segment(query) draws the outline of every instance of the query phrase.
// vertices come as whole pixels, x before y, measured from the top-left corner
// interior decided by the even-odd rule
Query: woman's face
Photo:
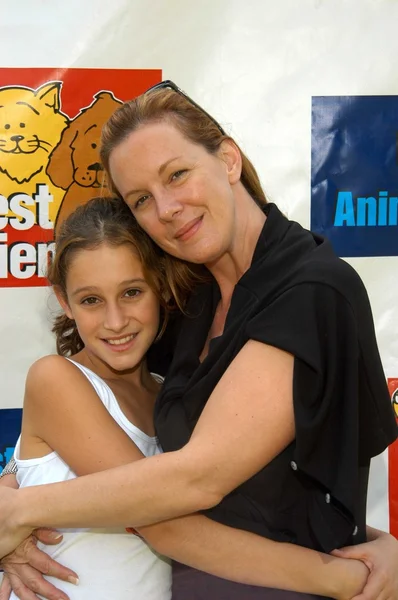
[[[186,139],[176,127],[166,121],[146,125],[135,131],[111,152],[110,169],[114,183],[141,226],[162,249],[175,256],[194,263],[210,264],[222,257],[232,247],[235,224],[235,206],[234,189],[240,178],[240,153],[231,141],[224,141],[216,155],[209,154],[204,148]]]

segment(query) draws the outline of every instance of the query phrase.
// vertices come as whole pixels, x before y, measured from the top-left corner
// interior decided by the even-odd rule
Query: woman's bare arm
[[[227,527],[200,515],[192,515],[144,528],[141,532],[156,550],[198,569],[243,583],[290,589],[340,598],[349,598],[364,587],[368,570],[358,561],[346,561],[287,544],[279,544],[247,532]],[[143,455],[117,425],[99,400],[93,388],[84,375],[72,364],[59,357],[48,357],[35,365],[28,378],[25,402],[23,429],[25,437],[42,440],[54,450],[80,475],[142,459]],[[21,446],[29,446],[29,442],[22,437]],[[59,381],[66,381],[60,390]],[[69,440],[74,439],[72,448]]]
[[[257,472],[285,448],[294,438],[294,422],[292,401],[293,357],[278,349],[250,340],[231,364],[211,395],[188,444],[180,450],[153,457],[104,472],[62,483],[23,489],[18,494],[18,524],[28,529],[40,523],[50,527],[117,526],[128,524],[137,527],[191,513],[214,506],[226,495]]]
[[[138,529],[144,538],[159,552],[187,565],[220,577],[241,583],[290,590],[341,599],[351,599],[364,588],[369,572],[365,565],[355,561],[334,562],[332,556],[290,544],[275,542],[248,532],[225,526],[200,515],[191,515]]]
[[[16,476],[15,474],[7,474],[0,478],[0,486],[3,486],[8,487],[14,489],[18,489],[18,485],[17,481]]]

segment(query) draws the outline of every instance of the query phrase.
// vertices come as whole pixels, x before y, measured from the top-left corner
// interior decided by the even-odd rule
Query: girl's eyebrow
[[[72,292],[71,296],[75,296],[83,292],[93,292],[93,293],[101,289],[96,286],[84,286],[79,288],[78,288]],[[119,287],[121,287],[138,283],[147,283],[145,279],[141,278],[132,278],[134,279],[130,279],[120,282]]]

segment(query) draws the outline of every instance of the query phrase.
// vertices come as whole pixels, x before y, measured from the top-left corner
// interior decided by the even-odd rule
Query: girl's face
[[[104,243],[95,249],[78,251],[71,259],[68,270],[66,283],[67,299],[59,298],[68,317],[74,319],[80,336],[85,346],[85,351],[93,361],[100,362],[117,371],[131,370],[140,365],[157,334],[159,326],[159,301],[145,279],[141,263],[132,245],[127,243],[119,246],[111,246]]]
[[[209,154],[205,148],[186,139],[178,129],[168,122],[147,124],[133,132],[111,152],[110,169],[113,181],[141,226],[161,248],[173,255],[191,262],[209,264],[221,258],[232,246],[235,227],[235,186],[240,182],[241,166],[240,153],[232,142],[224,140],[217,155]]]

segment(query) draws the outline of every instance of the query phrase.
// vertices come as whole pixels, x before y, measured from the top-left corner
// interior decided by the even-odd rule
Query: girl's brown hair
[[[49,266],[48,274],[49,281],[67,300],[66,285],[67,274],[73,257],[82,250],[93,249],[104,243],[114,246],[130,244],[140,259],[146,280],[160,302],[163,319],[162,327],[158,337],[162,334],[166,326],[170,310],[177,307],[183,310],[188,293],[202,278],[182,264],[176,270],[173,266],[174,258],[165,254],[138,225],[127,205],[119,198],[107,198],[94,198],[84,205],[77,208],[62,224],[57,235],[55,256]],[[57,353],[63,356],[73,355],[81,350],[84,346],[74,321],[63,314],[56,317],[52,330],[56,335]]]
[[[107,175],[108,184],[114,193],[120,195],[112,179],[109,166],[110,155],[112,151],[134,131],[143,125],[155,122],[168,121],[175,125],[185,137],[194,143],[203,146],[210,154],[215,154],[219,148],[223,140],[232,138],[221,131],[216,122],[212,121],[207,114],[198,107],[190,102],[184,95],[170,89],[164,88],[145,93],[123,105],[115,111],[103,128],[102,133],[100,156]],[[267,201],[258,176],[253,165],[237,145],[242,158],[242,167],[241,182],[254,201],[261,206],[265,205]]]

